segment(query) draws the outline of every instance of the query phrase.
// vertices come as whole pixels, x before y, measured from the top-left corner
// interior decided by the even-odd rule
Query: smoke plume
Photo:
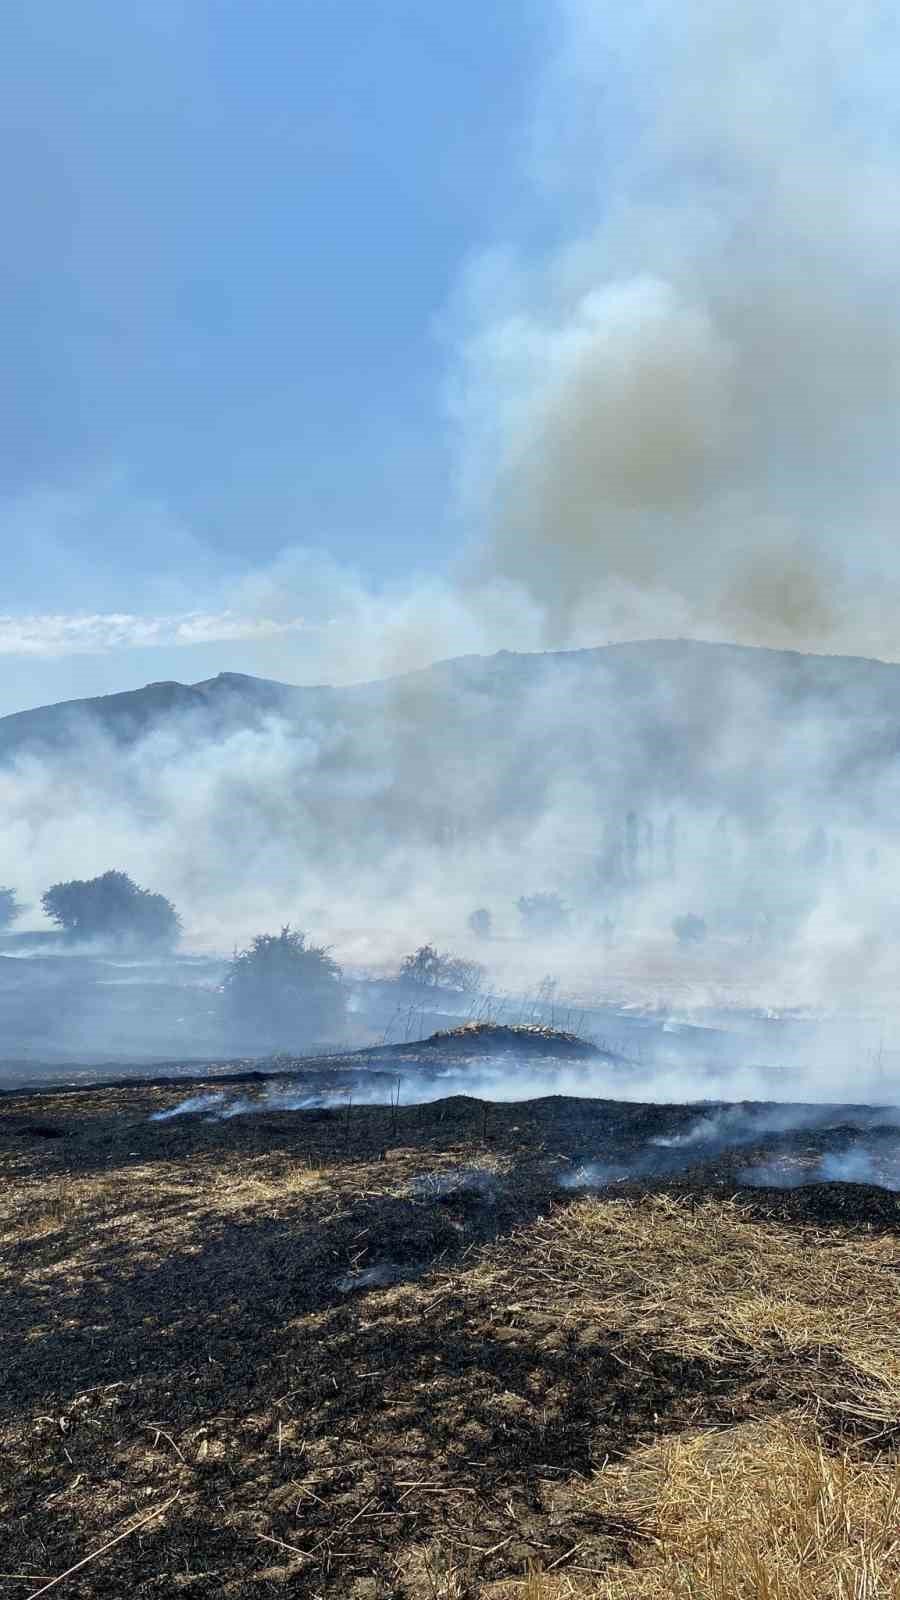
[[[900,155],[892,87],[900,61],[890,8],[876,0],[855,6],[751,0],[738,11],[726,0],[637,5],[618,13],[582,0],[564,0],[560,40],[532,130],[534,174],[560,243],[542,257],[504,249],[472,265],[465,298],[466,335],[454,399],[464,441],[467,503],[488,531],[474,571],[518,585],[543,612],[549,643],[664,632],[892,653],[889,616],[899,591],[893,532],[900,507],[896,453],[900,340],[892,279],[900,236]]]

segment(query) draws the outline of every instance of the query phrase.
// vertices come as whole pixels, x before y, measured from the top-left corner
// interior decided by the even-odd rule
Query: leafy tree
[[[699,943],[706,939],[707,925],[703,918],[691,913],[688,913],[675,918],[672,923],[672,930],[679,942],[683,944]]]
[[[647,873],[653,874],[655,867],[655,841],[656,837],[654,824],[651,818],[646,818],[643,823],[642,840]]]
[[[674,815],[670,814],[667,820],[664,839],[664,844],[666,867],[667,874],[671,877],[676,876],[677,866],[678,848],[677,825]]]
[[[828,861],[830,850],[828,837],[822,824],[812,829],[801,853],[801,860],[803,865],[812,872],[820,871],[824,868]]]
[[[90,880],[71,880],[53,885],[42,895],[42,905],[46,914],[75,939],[97,939],[139,945],[170,945],[177,941],[181,930],[180,920],[171,902],[162,895],[141,888],[124,872],[112,870]]]
[[[638,871],[640,840],[640,826],[637,813],[632,810],[626,815],[625,851],[628,875],[633,880],[637,879]]]
[[[333,1037],[345,1020],[346,1000],[341,970],[325,947],[307,944],[306,934],[284,925],[278,935],[258,934],[248,948],[236,954],[225,977],[224,996],[231,1022],[240,1032],[249,1032],[272,1044],[287,1044]]]
[[[420,947],[402,959],[399,977],[401,981],[427,986],[437,986],[440,981],[441,959],[436,948],[429,944]]]
[[[546,936],[561,933],[568,927],[570,913],[560,896],[551,891],[518,898],[517,908],[526,930],[531,935]]]
[[[473,911],[468,919],[469,930],[478,937],[486,939],[490,937],[492,928],[492,913],[486,908],[482,907]]]
[[[426,987],[442,987],[471,992],[481,987],[485,974],[485,968],[479,963],[440,952],[429,943],[404,958],[399,975],[400,981]]]
[[[9,926],[21,913],[23,908],[19,902],[15,889],[7,887],[0,887],[0,928]]]

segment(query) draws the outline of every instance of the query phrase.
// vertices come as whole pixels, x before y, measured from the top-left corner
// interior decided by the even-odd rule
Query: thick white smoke
[[[890,616],[900,592],[894,535],[900,503],[895,443],[900,415],[900,327],[895,312],[893,268],[900,242],[900,156],[894,90],[900,56],[890,8],[876,0],[856,5],[705,0],[614,8],[584,0],[564,0],[559,54],[550,71],[533,131],[535,164],[560,243],[546,254],[497,253],[472,268],[467,297],[468,332],[454,396],[464,444],[467,502],[488,531],[474,570],[518,584],[545,612],[546,638],[554,644],[673,631],[757,642],[894,653]]]

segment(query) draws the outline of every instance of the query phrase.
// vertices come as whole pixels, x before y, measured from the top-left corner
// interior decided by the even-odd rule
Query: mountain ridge
[[[788,806],[796,812],[828,800],[861,817],[876,807],[892,818],[900,788],[900,665],[861,657],[823,656],[701,641],[643,640],[571,651],[467,655],[392,677],[344,686],[296,685],[225,672],[195,684],[161,682],[117,694],[35,708],[0,719],[0,764],[9,768],[27,756],[52,758],[63,773],[77,767],[90,783],[99,767],[94,743],[125,751],[163,732],[168,762],[216,745],[244,769],[249,755],[229,740],[257,739],[246,782],[266,786],[258,755],[274,734],[284,747],[278,767],[318,827],[380,828],[381,835],[486,836],[499,820],[517,825],[548,812],[599,815],[606,804],[624,814],[635,806],[665,808],[678,801],[752,818]]]
[[[154,680],[140,687],[23,708],[0,717],[0,752],[6,742],[8,732],[63,713],[73,716],[84,713],[106,723],[111,712],[127,718],[134,708],[146,706],[149,710],[201,709],[225,694],[269,705],[288,704],[294,696],[351,695],[447,674],[459,674],[463,669],[513,663],[553,663],[562,666],[627,660],[641,654],[651,659],[660,653],[718,654],[734,662],[805,664],[815,672],[819,664],[895,675],[900,690],[900,664],[876,657],[792,650],[719,641],[692,640],[673,637],[654,637],[564,650],[512,651],[507,649],[442,658],[423,667],[347,684],[298,684],[225,670],[210,678],[191,683],[178,680]]]

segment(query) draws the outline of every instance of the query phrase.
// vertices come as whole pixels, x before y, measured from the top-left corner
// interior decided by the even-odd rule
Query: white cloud
[[[278,620],[267,617],[242,616],[226,610],[218,613],[191,612],[180,615],[163,617],[141,616],[127,613],[0,615],[0,655],[50,659],[83,654],[101,654],[134,648],[175,648],[229,641],[265,640],[304,628],[303,619],[296,617]]]

